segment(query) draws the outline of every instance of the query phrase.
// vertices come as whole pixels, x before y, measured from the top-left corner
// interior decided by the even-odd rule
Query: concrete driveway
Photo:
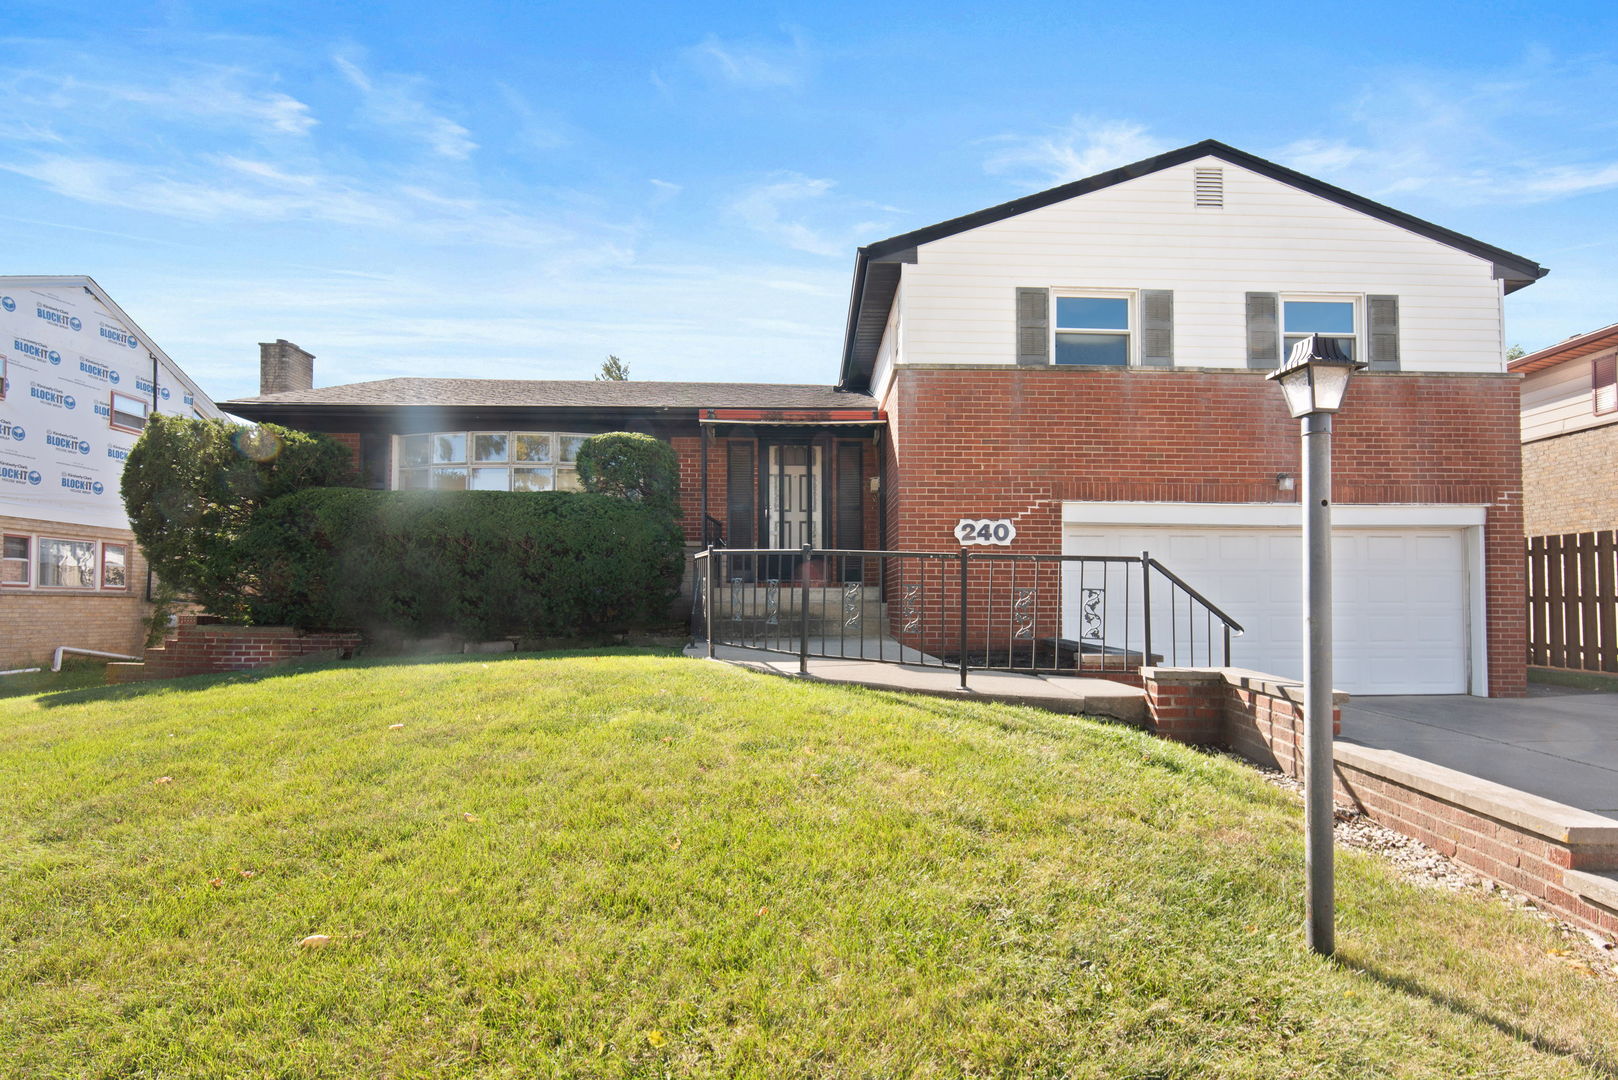
[[[1531,684],[1528,699],[1493,699],[1462,696],[1376,696],[1356,698],[1342,708],[1342,740],[1401,753],[1610,817],[1618,818],[1618,694]]]

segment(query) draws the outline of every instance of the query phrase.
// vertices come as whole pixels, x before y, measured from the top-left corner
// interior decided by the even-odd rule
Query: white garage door
[[[1353,694],[1459,694],[1468,692],[1467,567],[1462,529],[1393,527],[1334,529],[1334,685]],[[1067,525],[1063,549],[1066,554],[1151,555],[1243,625],[1245,633],[1232,641],[1232,664],[1288,678],[1302,678],[1301,539],[1298,529],[1100,525]],[[1071,587],[1064,596],[1064,636],[1076,637],[1079,601]],[[1153,651],[1166,651],[1155,638]]]

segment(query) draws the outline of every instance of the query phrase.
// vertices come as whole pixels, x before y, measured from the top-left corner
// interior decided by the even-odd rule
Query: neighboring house
[[[1006,519],[1016,526],[1013,553],[1136,554],[1146,549],[1244,625],[1232,662],[1286,676],[1300,675],[1298,428],[1265,378],[1297,335],[1324,332],[1371,365],[1353,384],[1336,433],[1337,683],[1353,693],[1524,693],[1521,484],[1516,436],[1517,384],[1502,360],[1502,296],[1544,275],[1536,263],[1211,141],[864,247],[859,252],[837,386],[394,379],[313,390],[309,355],[282,341],[263,347],[261,396],[223,404],[231,413],[345,436],[374,486],[540,488],[568,483],[570,439],[619,426],[667,437],[682,457],[687,540],[748,546],[951,550],[962,519]],[[1065,584],[1059,604],[1063,627],[1079,621],[1080,588]]]
[[[1524,530],[1528,537],[1618,529],[1618,323],[1564,341],[1512,361],[1508,369],[1525,377],[1521,389],[1521,429],[1524,499]]]
[[[123,464],[150,413],[221,417],[215,405],[91,278],[80,276],[0,277],[0,534],[0,669],[44,661],[59,645],[133,655],[144,646],[150,587],[145,561],[134,544],[119,491]]]

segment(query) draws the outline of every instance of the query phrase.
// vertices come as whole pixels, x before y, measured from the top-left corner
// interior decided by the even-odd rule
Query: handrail
[[[1074,663],[1083,670],[1162,664],[1231,663],[1231,636],[1245,633],[1243,626],[1146,551],[1136,555],[1089,555],[991,550],[916,551],[839,548],[726,548],[710,545],[694,554],[692,639],[703,638],[712,657],[716,643],[796,655],[802,672],[810,656],[922,664],[979,670],[1065,671]],[[1153,571],[1162,574],[1168,589],[1154,602]],[[1069,619],[1078,622],[1064,637]]]
[[[1244,633],[1243,627],[1181,578],[1165,567],[1154,558],[1147,557],[1149,564],[1160,572],[1174,584],[1184,591],[1239,635]]]

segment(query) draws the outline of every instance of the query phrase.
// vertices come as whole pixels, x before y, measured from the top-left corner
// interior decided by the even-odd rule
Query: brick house
[[[1298,429],[1265,376],[1296,336],[1318,331],[1369,362],[1336,422],[1337,680],[1352,693],[1524,693],[1521,469],[1515,432],[1519,379],[1504,370],[1502,297],[1544,275],[1538,264],[1210,140],[859,249],[839,377],[835,386],[400,379],[313,389],[308,354],[282,343],[264,347],[261,396],[224,403],[231,413],[344,436],[373,486],[538,489],[571,484],[570,449],[592,432],[628,427],[669,439],[683,461],[686,535],[693,547],[722,538],[731,546],[951,550],[964,520],[1005,523],[1013,551],[1099,555],[1152,553],[1245,626],[1232,663],[1294,677],[1299,671]],[[1081,592],[1065,583],[1046,597],[1052,622],[1075,620]]]
[[[1535,536],[1618,529],[1618,323],[1576,336],[1510,362],[1509,370],[1524,376],[1521,395],[1521,426],[1525,534]]]
[[[132,537],[119,493],[124,459],[151,413],[220,418],[219,409],[90,277],[0,277],[0,530],[4,544],[0,565],[0,670],[39,663],[61,646],[133,655],[142,649],[151,607],[147,566]]]

